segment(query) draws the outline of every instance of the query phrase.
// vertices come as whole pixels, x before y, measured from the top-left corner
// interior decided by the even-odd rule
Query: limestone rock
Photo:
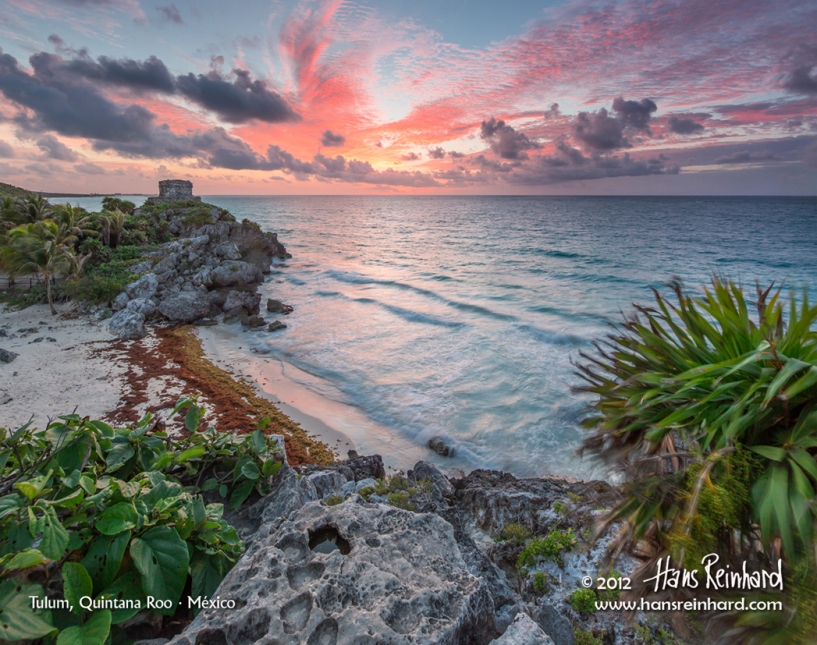
[[[236,286],[260,283],[264,280],[261,270],[257,266],[241,261],[225,261],[212,270],[212,284],[217,287]]]
[[[483,580],[468,573],[449,525],[434,514],[417,514],[385,506],[368,504],[357,498],[334,507],[312,502],[294,513],[275,530],[261,530],[243,557],[224,579],[215,595],[237,601],[235,610],[204,609],[184,631],[170,642],[176,645],[207,643],[276,642],[282,645],[312,644],[335,645],[356,645],[436,643],[442,645],[486,645],[496,635],[490,594]]]
[[[492,641],[492,645],[554,645],[553,640],[543,631],[539,625],[535,622],[526,614],[520,612],[515,618],[513,622],[501,637]]]
[[[115,298],[112,304],[112,308],[115,312],[125,308],[130,298],[127,293],[123,291]]]
[[[115,313],[108,321],[108,328],[110,332],[118,336],[122,340],[132,340],[144,338],[146,334],[144,323],[146,317],[141,313],[125,308]]]
[[[430,463],[423,461],[418,461],[412,470],[415,481],[426,479],[431,481],[434,488],[434,492],[441,496],[446,497],[453,496],[455,489],[441,471],[437,467]]]
[[[0,362],[11,363],[19,354],[11,351],[0,348]]]
[[[126,309],[143,314],[146,318],[151,316],[156,312],[157,308],[155,302],[149,299],[138,298],[131,300],[127,303]]]
[[[170,320],[189,323],[207,316],[210,310],[210,303],[206,295],[200,292],[184,291],[161,300],[159,304],[159,312]]]
[[[242,327],[253,328],[261,327],[267,323],[262,317],[255,315],[251,315],[241,320]]]
[[[224,302],[220,305],[223,310],[228,311],[242,306],[248,313],[257,315],[260,310],[260,304],[261,296],[259,293],[246,291],[230,290]]]
[[[293,307],[285,304],[280,301],[273,299],[268,299],[266,306],[268,312],[272,313],[287,314],[291,313],[293,311]]]
[[[428,447],[441,456],[450,457],[454,455],[455,449],[446,438],[439,436],[435,436],[428,440]]]
[[[532,617],[545,633],[549,635],[555,645],[575,645],[575,637],[573,627],[570,621],[549,604],[541,603],[534,608],[531,612]]]
[[[268,325],[268,332],[274,332],[283,329],[287,328],[287,325],[278,321],[274,321]]]
[[[337,471],[316,472],[308,477],[309,481],[315,486],[317,493],[320,498],[325,498],[331,495],[340,493],[343,486],[347,483],[347,479]]]
[[[147,299],[151,298],[155,295],[158,288],[158,281],[157,276],[153,273],[147,273],[136,281],[129,284],[124,289],[130,299]]]

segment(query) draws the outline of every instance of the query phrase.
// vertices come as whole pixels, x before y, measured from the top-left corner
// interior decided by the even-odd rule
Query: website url
[[[747,601],[743,599],[735,601],[727,601],[708,599],[697,599],[682,601],[652,601],[642,598],[637,601],[595,601],[596,611],[709,611],[783,611],[783,605],[781,601]]]

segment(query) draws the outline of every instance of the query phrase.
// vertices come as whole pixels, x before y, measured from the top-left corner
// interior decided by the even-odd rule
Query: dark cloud
[[[174,78],[161,60],[153,56],[144,61],[138,61],[130,59],[113,59],[102,55],[96,61],[85,55],[66,60],[59,56],[41,52],[31,57],[30,61],[35,70],[35,75],[47,82],[50,79],[67,81],[74,78],[88,80],[100,85],[114,85],[137,91],[149,90],[170,93],[174,91]]]
[[[405,161],[415,161],[421,159],[421,155],[414,152],[411,152],[401,155],[401,159]]]
[[[156,9],[160,14],[161,20],[165,22],[171,22],[177,24],[185,24],[178,9],[173,3],[168,6],[157,6]]]
[[[572,129],[573,136],[581,142],[588,148],[595,150],[611,150],[632,147],[623,134],[621,121],[610,116],[605,108],[601,108],[598,112],[579,112],[573,124]]]
[[[448,153],[451,158],[460,159],[458,158],[462,158],[466,155],[464,153],[456,151],[451,151]]]
[[[7,143],[0,140],[0,158],[10,159],[16,156],[15,150]]]
[[[36,162],[31,164],[26,165],[25,169],[33,173],[41,175],[49,175],[55,172],[59,172],[61,169],[57,164]]]
[[[544,118],[547,119],[556,118],[561,116],[558,103],[552,103],[549,108],[549,109],[544,112]]]
[[[644,98],[640,101],[626,100],[620,96],[613,100],[612,108],[620,121],[623,128],[630,128],[650,134],[649,122],[652,114],[657,110],[657,106],[652,100]]]
[[[802,94],[817,94],[817,45],[808,47],[804,46],[795,51],[790,57],[790,68],[784,78],[782,86],[786,90],[793,93]]]
[[[83,56],[81,57],[87,56],[87,49],[85,48],[76,49],[69,46],[66,43],[58,34],[52,34],[48,37],[48,41],[54,45],[55,50],[59,53],[66,53],[74,55]]]
[[[56,131],[60,134],[109,141],[129,141],[143,137],[149,137],[154,125],[154,115],[142,106],[116,104],[100,94],[91,84],[59,73],[61,59],[57,56],[40,52],[29,59],[34,72],[31,76],[20,68],[15,58],[7,54],[0,54],[0,90],[7,99],[32,111],[32,116],[22,113],[16,117],[17,123],[29,132]]]
[[[232,74],[236,79],[232,81],[214,70],[205,75],[188,74],[176,78],[176,87],[180,93],[203,107],[216,113],[228,123],[244,123],[254,119],[270,123],[293,121],[301,119],[280,95],[269,89],[264,81],[252,79],[247,70],[234,69]]]
[[[484,171],[498,173],[510,173],[522,166],[522,162],[518,160],[509,163],[507,162],[500,162],[493,159],[488,159],[483,155],[479,155],[470,162],[481,167]]]
[[[444,159],[446,155],[445,150],[441,147],[436,148],[430,149],[427,151],[430,159]]]
[[[492,116],[489,121],[482,121],[480,131],[481,138],[489,142],[494,153],[504,159],[528,159],[526,150],[542,148],[540,144],[531,140],[523,133],[519,132],[502,120],[497,120]]]
[[[74,166],[74,170],[81,173],[85,174],[96,175],[104,174],[105,172],[103,168],[95,164],[88,162],[84,163],[76,164]]]
[[[320,140],[322,145],[328,147],[337,147],[345,145],[345,138],[343,135],[334,133],[330,130],[328,128],[322,135]]]
[[[770,152],[759,152],[741,151],[728,155],[721,156],[715,159],[713,163],[719,165],[753,163],[767,161],[781,161],[783,158]]]
[[[699,133],[704,130],[704,126],[690,118],[682,118],[672,114],[669,118],[667,123],[670,131],[676,134],[686,135]]]
[[[37,140],[36,144],[43,153],[43,158],[48,160],[65,161],[71,162],[76,161],[80,158],[79,155],[65,145],[53,136],[47,134]]]

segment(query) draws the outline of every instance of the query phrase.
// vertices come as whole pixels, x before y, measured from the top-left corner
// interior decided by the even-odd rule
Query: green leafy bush
[[[339,494],[334,494],[325,498],[324,501],[327,505],[332,506],[341,504],[344,500],[343,496]]]
[[[769,568],[782,553],[791,573],[814,559],[814,531],[817,515],[817,307],[810,305],[805,289],[799,301],[792,292],[785,307],[779,290],[757,288],[755,303],[748,303],[739,284],[716,277],[700,297],[691,297],[678,281],[671,285],[675,298],[667,299],[656,291],[654,307],[639,307],[607,339],[597,344],[598,355],[586,355],[578,373],[586,380],[581,391],[595,395],[594,414],[584,423],[592,432],[583,445],[586,452],[599,455],[627,476],[623,498],[605,519],[606,525],[622,520],[626,529],[618,539],[633,542],[649,537],[657,547],[689,567],[699,566],[701,553],[716,552],[727,562],[746,560],[756,568]],[[788,627],[769,627],[765,635],[780,642],[807,643],[792,630],[804,616],[786,618]],[[744,626],[772,625],[756,612],[739,617]],[[796,585],[787,586],[784,605],[792,608]],[[764,642],[759,630],[752,638]]]
[[[572,528],[565,531],[553,531],[543,538],[535,538],[529,541],[518,557],[516,565],[519,570],[535,565],[539,559],[551,559],[562,565],[562,552],[571,550],[578,542]]]
[[[39,431],[27,424],[13,432],[0,427],[0,596],[0,638],[6,641],[57,637],[59,645],[73,643],[103,644],[113,629],[147,607],[158,615],[173,616],[187,589],[191,597],[210,596],[244,549],[236,530],[223,519],[223,498],[235,509],[253,493],[266,494],[270,478],[281,468],[282,456],[275,442],[259,430],[246,437],[217,432],[212,428],[200,431],[205,409],[185,397],[177,403],[173,414],[182,413],[189,436],[182,439],[173,438],[148,414],[132,428],[117,428],[73,414],[60,417]],[[69,608],[33,610],[28,596],[67,599]],[[88,612],[88,601],[118,600],[117,604]],[[149,607],[152,598],[162,602],[159,606]]]
[[[585,588],[579,588],[572,592],[568,597],[571,605],[576,612],[585,614],[595,612],[595,603],[597,598],[596,593],[593,589]]]
[[[553,506],[553,509],[556,514],[560,516],[565,516],[569,512],[569,508],[567,504],[558,500]]]
[[[502,539],[514,542],[518,544],[524,544],[531,535],[531,531],[526,527],[520,523],[512,522],[503,526],[500,536]]]
[[[533,591],[537,596],[541,596],[545,594],[549,587],[546,574],[543,572],[537,572],[533,574],[531,582],[531,587]]]
[[[602,639],[593,635],[590,631],[583,630],[574,627],[574,641],[575,645],[603,645]]]

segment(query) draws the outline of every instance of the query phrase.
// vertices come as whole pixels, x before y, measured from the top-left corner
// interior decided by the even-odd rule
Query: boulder
[[[558,612],[556,608],[546,602],[541,602],[531,610],[531,616],[544,632],[549,635],[555,645],[575,645],[575,640],[573,626],[568,618]]]
[[[7,363],[11,363],[19,354],[11,351],[0,348],[0,362]]]
[[[255,315],[250,315],[245,318],[241,319],[241,323],[243,327],[251,328],[255,328],[265,326],[266,322],[262,317]]]
[[[439,436],[434,436],[428,440],[428,447],[441,456],[447,457],[451,457],[455,454],[455,449],[446,438]]]
[[[340,493],[343,487],[347,482],[347,478],[337,471],[326,471],[314,473],[308,477],[309,481],[313,484],[320,498],[325,498],[331,495]]]
[[[492,645],[554,645],[553,640],[543,631],[539,625],[535,622],[526,614],[520,612],[515,618],[513,622],[501,637],[492,641]]]
[[[223,243],[215,246],[213,250],[214,254],[217,256],[227,260],[240,260],[242,256],[235,244]]]
[[[274,332],[279,330],[284,329],[288,326],[279,321],[274,321],[268,325],[268,331],[270,332]]]
[[[178,255],[174,253],[171,253],[159,261],[153,268],[153,272],[156,274],[162,274],[171,271],[175,268],[178,261]]]
[[[210,310],[210,304],[206,293],[187,291],[183,291],[165,298],[160,302],[158,308],[160,313],[170,320],[189,323],[207,316]]]
[[[451,645],[487,645],[496,635],[490,594],[483,580],[468,573],[449,524],[436,515],[414,513],[354,499],[332,507],[319,502],[308,503],[275,528],[261,528],[246,552],[212,595],[235,600],[235,610],[205,609],[170,643],[177,645],[268,642],[283,645],[309,644],[354,645],[437,643]]]
[[[126,307],[130,299],[127,293],[123,291],[115,298],[112,304],[112,308],[114,311],[118,311]]]
[[[212,285],[217,287],[238,286],[259,283],[263,282],[263,276],[261,271],[257,266],[241,261],[224,261],[212,270]]]
[[[246,291],[230,290],[224,302],[220,305],[223,310],[228,311],[242,306],[249,314],[258,314],[260,310],[260,304],[261,296],[259,293]]]
[[[278,240],[276,234],[262,231],[258,225],[245,219],[241,224],[234,224],[231,229],[229,240],[237,249],[241,255],[242,260],[256,266],[264,273],[269,272],[273,257],[285,258],[290,257],[283,245]]]
[[[127,303],[126,309],[143,314],[146,318],[151,316],[155,313],[157,308],[155,302],[149,299],[138,298],[131,300]]]
[[[158,281],[157,276],[153,273],[147,273],[136,281],[129,284],[124,289],[130,299],[147,299],[151,298],[155,295],[158,288]]]
[[[272,313],[287,314],[291,313],[293,311],[293,307],[285,304],[280,301],[273,299],[268,299],[266,306],[268,312]]]
[[[126,308],[115,313],[108,321],[108,328],[110,332],[118,336],[120,340],[132,340],[144,338],[146,336],[146,332],[144,324],[145,320],[145,316],[141,313]]]
[[[433,464],[424,461],[420,461],[415,464],[412,473],[415,481],[428,480],[432,482],[434,494],[435,493],[443,497],[449,497],[454,495],[454,488],[442,472]]]

